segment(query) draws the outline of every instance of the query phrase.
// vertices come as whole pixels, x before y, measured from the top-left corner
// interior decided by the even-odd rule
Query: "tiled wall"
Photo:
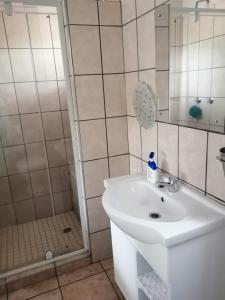
[[[73,160],[71,148],[71,139],[65,90],[64,77],[57,20],[57,15],[15,13],[9,17],[4,14],[0,13],[0,133],[1,137],[0,156],[0,227],[26,222],[45,217],[51,216],[53,211],[49,185],[51,185],[53,196],[53,202],[56,214],[72,209],[70,182],[68,174],[69,165]]]
[[[225,90],[224,86],[225,74],[225,18],[222,16],[208,16],[200,15],[199,22],[194,22],[192,16],[186,16],[174,18],[171,22],[171,44],[170,48],[171,54],[171,95],[173,107],[173,119],[182,121],[196,122],[199,127],[204,128],[202,124],[210,124],[216,126],[222,126],[216,130],[224,132],[225,114]],[[196,105],[200,107],[202,111],[202,117],[197,121],[187,114],[192,105]],[[210,104],[208,102],[209,97],[214,98],[214,103]],[[196,103],[196,97],[202,98],[200,104]]]
[[[131,173],[146,172],[146,162],[150,151],[154,151],[157,155],[158,166],[163,170],[178,177],[182,180],[204,192],[217,198],[225,201],[225,189],[224,180],[225,180],[221,163],[216,160],[220,148],[225,146],[225,135],[221,134],[212,133],[202,130],[187,128],[161,122],[157,122],[152,129],[146,130],[140,127],[136,120],[132,106],[132,97],[135,85],[138,79],[143,79],[148,82],[154,87],[156,68],[158,71],[158,62],[153,60],[154,54],[154,37],[157,30],[158,22],[156,17],[155,24],[152,20],[155,12],[157,18],[158,11],[165,12],[164,6],[159,6],[165,1],[160,1],[129,0],[122,1],[123,13],[124,49],[125,57],[126,89],[128,117],[128,133],[130,160],[130,169]],[[157,84],[157,94],[161,95],[166,86]],[[149,20],[144,28],[139,26],[147,19]],[[164,12],[159,22],[163,22]],[[161,60],[166,58],[162,55]],[[142,70],[143,67],[149,70]],[[133,49],[130,51],[125,49]],[[140,11],[144,14],[141,15]]]
[[[111,255],[111,246],[110,227],[109,220],[105,213],[101,203],[102,195],[104,191],[103,179],[113,176],[119,176],[129,173],[129,163],[127,129],[127,115],[125,89],[123,46],[121,16],[121,5],[119,1],[67,0],[68,16],[68,26],[65,27],[70,36],[72,63],[70,73],[72,83],[74,79],[74,86],[77,100],[76,103],[78,114],[76,122],[79,126],[81,145],[81,157],[79,158],[83,168],[85,188],[84,201],[87,200],[87,209],[92,255],[93,260],[95,261]]]

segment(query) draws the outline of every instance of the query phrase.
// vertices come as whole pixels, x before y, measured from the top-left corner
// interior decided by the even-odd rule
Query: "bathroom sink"
[[[103,207],[113,223],[115,224],[128,235],[133,238],[144,243],[155,244],[159,243],[169,247],[170,246],[207,233],[225,225],[225,215],[222,209],[210,199],[199,193],[181,184],[179,191],[171,195],[165,188],[159,189],[153,184],[147,181],[145,176],[131,176],[133,175],[105,180],[105,185],[106,189],[103,196]]]

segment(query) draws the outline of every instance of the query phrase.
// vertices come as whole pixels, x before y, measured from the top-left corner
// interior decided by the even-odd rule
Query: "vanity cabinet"
[[[133,239],[116,226],[112,221],[111,225],[115,278],[117,283],[127,300],[147,300],[145,299],[158,300],[225,300],[225,230],[222,228],[209,233],[176,245],[167,248],[159,244],[146,244]],[[149,279],[158,281],[152,283],[155,287],[154,292],[150,297],[146,295],[146,289],[142,285],[142,279],[145,283]],[[147,291],[151,290],[151,286],[151,282],[147,282]],[[158,296],[166,287],[168,294],[165,292]]]

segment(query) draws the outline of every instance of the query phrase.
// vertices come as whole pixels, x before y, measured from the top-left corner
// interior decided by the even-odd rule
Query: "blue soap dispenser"
[[[149,160],[147,164],[147,180],[153,183],[156,183],[158,180],[158,169],[156,164],[154,160],[154,152],[151,152],[149,155]]]

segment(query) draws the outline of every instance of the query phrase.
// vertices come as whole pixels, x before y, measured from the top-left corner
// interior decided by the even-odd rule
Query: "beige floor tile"
[[[87,256],[79,258],[79,256],[80,255],[75,256],[78,257],[76,260],[75,257],[71,257],[55,263],[58,276],[65,273],[69,272],[74,271],[80,268],[88,265],[91,264],[91,260],[90,256]]]
[[[62,298],[61,293],[59,289],[58,289],[51,291],[35,297],[31,299],[36,300],[62,300]]]
[[[94,276],[92,276],[74,283],[70,284],[66,286],[62,287],[62,291],[64,300],[118,300],[118,298],[115,292],[112,287],[110,282],[107,277],[105,273],[101,273]]]
[[[125,300],[125,299],[116,282],[115,281],[114,275],[114,271],[115,270],[111,269],[106,272],[114,288],[115,289],[118,296],[120,300]]]
[[[50,279],[43,281],[42,281],[36,284],[28,286],[13,292],[9,293],[8,298],[8,300],[25,300],[32,297],[36,296],[42,293],[58,288],[58,283],[56,277]]]
[[[101,265],[103,266],[104,270],[108,270],[113,268],[113,258],[109,258],[101,261]]]
[[[95,275],[101,272],[103,272],[103,269],[99,263],[94,263],[96,264],[91,264],[87,266],[83,267],[73,271],[62,274],[58,276],[59,282],[61,286],[66,284],[70,283],[86,278],[90,276]]]

